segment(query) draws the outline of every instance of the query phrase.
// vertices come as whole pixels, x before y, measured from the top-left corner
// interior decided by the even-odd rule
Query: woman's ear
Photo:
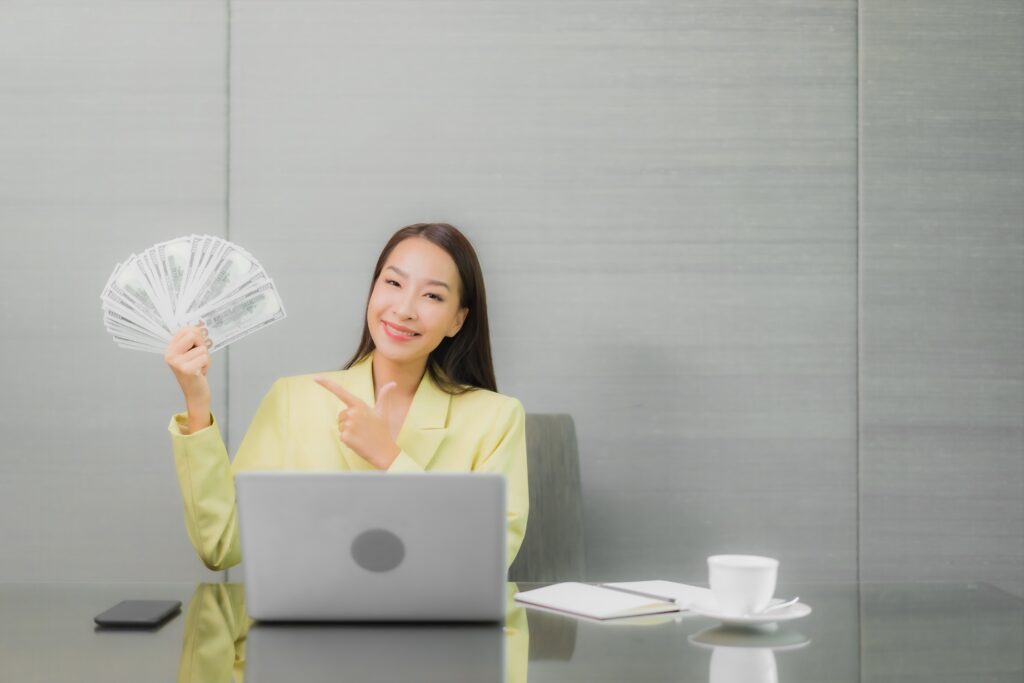
[[[454,337],[459,331],[464,323],[469,311],[469,308],[463,308],[458,311],[455,324],[447,336],[450,337]]]

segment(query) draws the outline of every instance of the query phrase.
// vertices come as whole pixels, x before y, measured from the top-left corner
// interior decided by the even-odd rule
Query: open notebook
[[[609,583],[595,585],[575,582],[565,582],[517,593],[514,598],[519,602],[600,620],[661,613],[685,611],[692,602],[710,596],[710,589],[662,580]]]

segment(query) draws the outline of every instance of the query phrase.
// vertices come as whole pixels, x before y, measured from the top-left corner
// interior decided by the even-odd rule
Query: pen
[[[673,598],[625,588],[603,583],[597,585],[610,589],[639,596],[646,597],[663,601],[678,605],[677,600]]]

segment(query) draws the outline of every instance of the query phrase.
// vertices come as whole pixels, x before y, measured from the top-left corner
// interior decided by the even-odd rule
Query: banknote
[[[219,350],[242,338],[286,317],[284,305],[273,281],[256,258],[241,246],[216,236],[192,234],[158,243],[116,265],[100,294],[104,325],[116,344],[124,348],[163,353],[174,334],[183,327],[201,322],[208,328],[211,352]]]
[[[211,352],[218,350],[285,317],[283,305],[272,281],[268,280],[260,284],[246,289],[229,299],[223,299],[196,313],[190,324],[202,323],[206,327],[211,345]]]

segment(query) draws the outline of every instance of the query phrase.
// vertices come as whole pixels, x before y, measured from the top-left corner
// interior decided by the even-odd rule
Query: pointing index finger
[[[345,389],[340,385],[335,382],[324,377],[319,376],[314,378],[314,381],[341,400],[350,407],[356,404],[362,403],[361,399]]]

